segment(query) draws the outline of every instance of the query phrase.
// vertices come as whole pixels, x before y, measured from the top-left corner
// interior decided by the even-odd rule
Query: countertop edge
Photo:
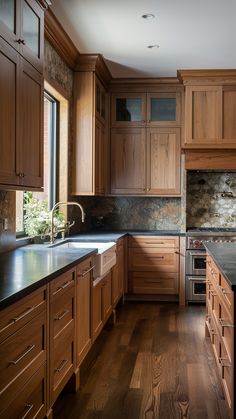
[[[236,284],[232,284],[232,283],[227,273],[224,269],[219,261],[212,251],[209,249],[209,245],[207,244],[205,244],[205,247],[207,252],[212,258],[214,262],[217,266],[226,280],[232,291],[236,292]]]

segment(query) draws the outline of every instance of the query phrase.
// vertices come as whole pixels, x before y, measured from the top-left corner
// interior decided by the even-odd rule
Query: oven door
[[[203,251],[197,250],[187,250],[186,253],[186,275],[198,275],[205,276],[206,274],[206,253],[203,249]]]
[[[205,277],[194,277],[188,276],[190,277],[186,277],[186,283],[187,301],[192,302],[204,302],[206,299],[206,281]]]

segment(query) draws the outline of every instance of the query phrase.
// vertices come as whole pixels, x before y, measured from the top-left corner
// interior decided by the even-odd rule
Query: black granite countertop
[[[205,246],[207,251],[212,258],[227,281],[232,290],[236,292],[236,243],[217,243],[211,242],[213,243],[206,243]]]
[[[81,241],[97,241],[99,237],[99,241],[116,241],[123,237],[127,235],[131,235],[131,236],[135,235],[156,236],[185,236],[186,232],[181,232],[177,230],[125,230],[115,231],[95,230],[97,231],[93,231],[86,233],[80,234],[76,236],[70,236],[70,240],[71,238],[75,238]]]
[[[45,245],[28,245],[0,255],[0,310],[13,303],[51,280],[71,268],[75,266],[92,254],[97,253],[97,249],[60,249],[60,247],[53,248],[49,248]]]

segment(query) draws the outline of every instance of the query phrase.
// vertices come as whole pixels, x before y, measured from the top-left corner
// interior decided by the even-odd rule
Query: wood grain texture
[[[55,405],[54,412],[54,419],[64,418],[66,413],[72,419],[128,419],[217,419],[227,419],[225,403],[208,340],[204,336],[204,308],[200,306],[192,306],[180,309],[177,304],[137,303],[126,303],[118,312],[116,325],[110,330],[105,329],[99,339],[103,338],[102,346],[95,362],[83,373],[81,390],[76,394],[61,395]]]
[[[236,154],[235,150],[194,150],[185,150],[185,169],[190,170],[236,170]]]

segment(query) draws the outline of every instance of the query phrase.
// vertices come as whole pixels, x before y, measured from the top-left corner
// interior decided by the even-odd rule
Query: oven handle
[[[201,277],[187,276],[187,278],[189,281],[193,281],[197,282],[204,283],[206,282],[206,278],[205,277]]]
[[[189,252],[190,256],[201,256],[206,257],[206,252],[202,251],[203,252],[197,252],[191,251]]]

